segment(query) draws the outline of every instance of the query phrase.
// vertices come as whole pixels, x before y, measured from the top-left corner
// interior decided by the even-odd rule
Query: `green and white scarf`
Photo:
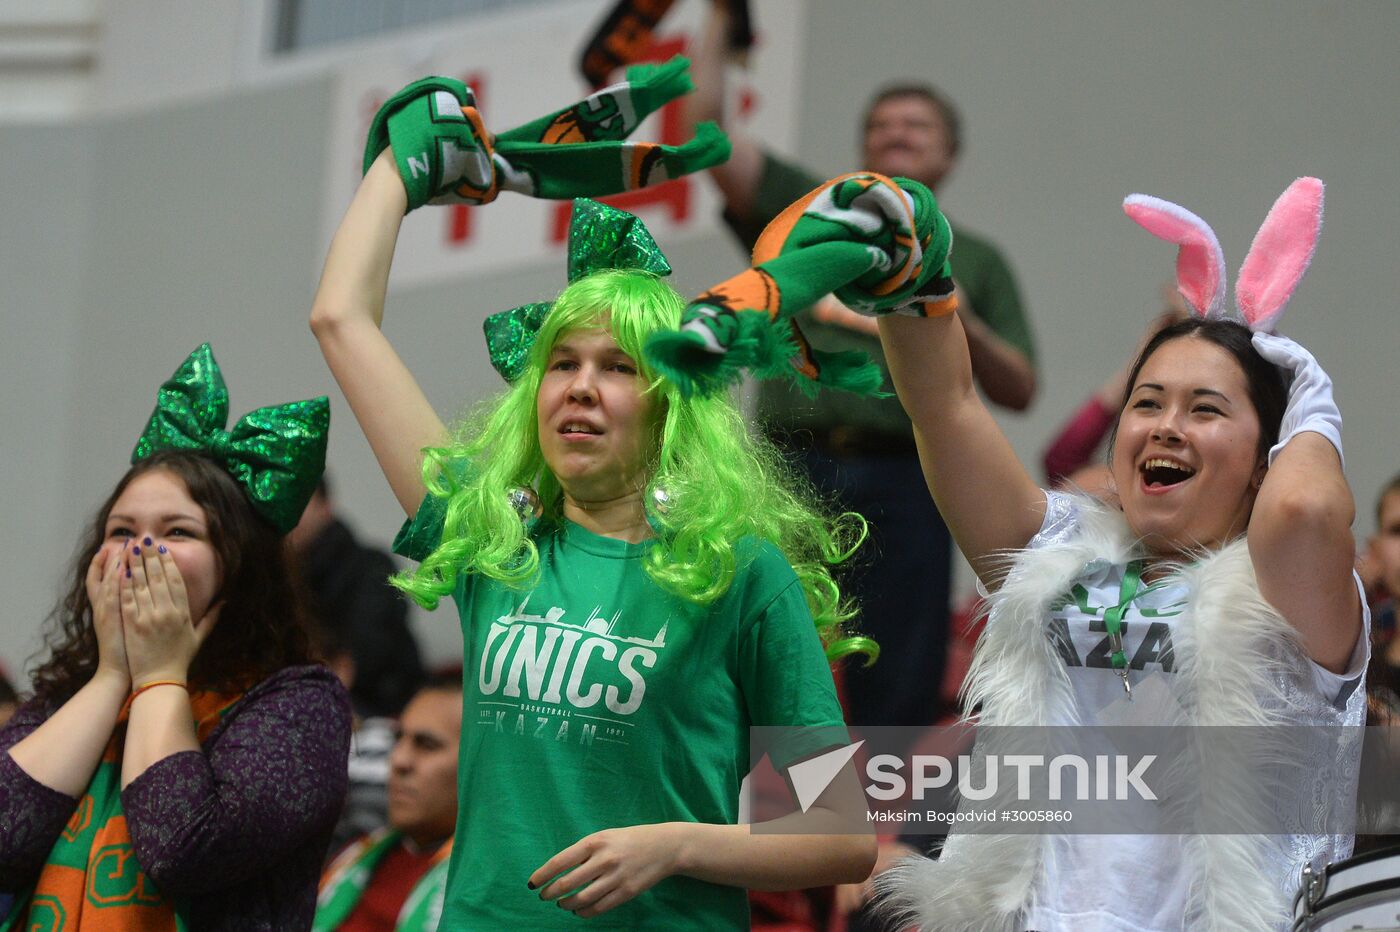
[[[699,124],[694,139],[680,147],[625,140],[647,116],[675,98],[693,90],[686,59],[679,56],[662,65],[641,65],[627,69],[627,80],[605,88],[575,104],[498,135],[487,132],[472,91],[458,79],[432,76],[413,82],[389,99],[372,120],[364,155],[364,172],[387,146],[391,148],[408,193],[408,210],[427,204],[486,204],[506,190],[544,199],[596,197],[642,188],[720,164],[730,156],[730,141],[714,123]]]
[[[402,842],[403,834],[388,828],[383,828],[366,836],[350,846],[330,865],[323,878],[311,932],[334,932],[356,908],[377,868],[386,855]],[[430,867],[415,885],[399,912],[394,932],[433,932],[437,929],[443,907],[452,841],[450,839],[434,853]]]

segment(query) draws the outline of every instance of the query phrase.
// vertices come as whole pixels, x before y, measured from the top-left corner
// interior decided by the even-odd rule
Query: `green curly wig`
[[[462,574],[482,574],[513,588],[529,588],[539,573],[539,555],[528,526],[509,503],[510,490],[523,486],[535,487],[543,510],[542,521],[560,520],[564,493],[543,459],[538,437],[537,396],[552,348],[566,333],[602,325],[639,367],[640,376],[659,405],[648,473],[652,487],[664,488],[668,498],[664,516],[655,516],[658,534],[644,559],[645,571],[659,587],[693,603],[708,604],[727,592],[748,549],[738,546],[745,538],[770,542],[783,553],[798,577],[830,660],[860,652],[872,663],[879,650],[874,641],[845,631],[856,610],[842,596],[829,568],[847,559],[866,537],[865,521],[853,512],[830,517],[809,485],[797,478],[770,444],[750,434],[740,412],[727,394],[687,397],[644,363],[643,346],[651,334],[678,326],[685,300],[660,278],[648,272],[609,270],[582,277],[562,291],[536,337],[524,373],[506,390],[464,420],[447,446],[426,449],[423,474],[429,494],[447,500],[441,544],[416,569],[399,574],[392,583],[429,610],[453,592]]]

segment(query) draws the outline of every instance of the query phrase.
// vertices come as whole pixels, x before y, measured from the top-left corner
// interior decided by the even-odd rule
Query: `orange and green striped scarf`
[[[48,856],[34,888],[28,896],[18,897],[8,916],[0,924],[0,932],[168,932],[184,932],[187,928],[179,907],[162,896],[138,864],[121,804],[121,750],[125,736],[127,713],[124,709],[92,780]],[[242,693],[197,692],[190,697],[201,744]]]
[[[456,79],[437,76],[413,82],[391,97],[373,118],[364,151],[363,170],[367,172],[379,153],[390,146],[406,189],[410,211],[426,204],[487,204],[505,190],[543,199],[596,197],[643,188],[714,166],[728,159],[731,145],[723,132],[711,122],[697,125],[695,138],[678,147],[627,139],[648,115],[693,89],[686,59],[678,56],[661,65],[638,65],[627,70],[626,80],[600,90],[580,102],[505,132],[488,132],[471,89]]]
[[[746,369],[759,378],[786,376],[809,396],[824,386],[868,395],[878,394],[884,376],[864,352],[821,352],[809,346],[794,316],[830,292],[852,310],[874,316],[891,313],[928,317],[952,313],[957,306],[949,260],[953,234],[931,191],[919,182],[862,171],[835,177],[796,201],[770,222],[754,245],[751,267],[699,295],[686,307],[679,330],[653,333],[644,350],[648,361],[687,394],[709,394],[729,387]]]

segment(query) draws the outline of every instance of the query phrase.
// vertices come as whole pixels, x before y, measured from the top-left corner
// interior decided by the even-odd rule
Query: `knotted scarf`
[[[910,180],[859,171],[834,178],[790,205],[767,226],[755,244],[752,267],[702,293],[685,309],[680,330],[654,334],[645,346],[648,361],[687,394],[715,392],[738,380],[743,368],[762,378],[789,376],[810,396],[820,385],[865,394],[877,394],[883,375],[866,354],[855,352],[829,353],[812,349],[793,316],[830,292],[854,311],[870,315],[897,313],[934,317],[957,309],[948,259],[953,233],[928,187]]]

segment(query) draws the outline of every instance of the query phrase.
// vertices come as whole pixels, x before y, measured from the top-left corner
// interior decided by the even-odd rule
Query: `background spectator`
[[[389,758],[390,770],[387,788],[388,825],[360,837],[336,858],[323,880],[313,932],[431,932],[436,929],[444,895],[448,857],[457,816],[457,769],[462,703],[461,681],[435,680],[422,688],[404,708]]]
[[[861,608],[860,626],[883,647],[879,664],[866,670],[847,664],[843,681],[848,721],[855,725],[925,725],[937,720],[946,650],[952,567],[952,542],[935,506],[925,493],[911,425],[887,378],[884,399],[826,390],[810,400],[783,380],[764,381],[759,387],[757,415],[764,429],[804,468],[815,485],[870,521],[870,539],[865,554],[843,573],[844,585]],[[1035,394],[1034,346],[1014,277],[997,247],[955,223],[951,266],[959,289],[975,377],[990,401],[1015,411],[1027,408]],[[936,191],[956,165],[962,145],[961,120],[950,101],[927,85],[902,82],[876,94],[863,121],[859,168],[920,181]],[[729,124],[733,153],[728,162],[709,170],[725,201],[725,220],[747,251],[771,218],[825,179],[781,160]],[[724,119],[726,37],[731,23],[726,3],[716,0],[692,60],[697,91],[684,101],[688,123]],[[884,357],[873,320],[853,313],[829,297],[799,320],[817,350],[861,350],[883,365]]]
[[[1370,702],[1369,724],[1390,724],[1400,716],[1400,639],[1397,635],[1396,606],[1400,591],[1400,475],[1396,475],[1383,489],[1376,504],[1377,531],[1369,540],[1360,561],[1359,572],[1367,584],[1368,595],[1372,606],[1372,626],[1373,648],[1367,683]]]
[[[386,580],[397,569],[387,553],[359,542],[348,525],[337,516],[328,481],[322,480],[290,538],[309,592],[309,608],[315,621],[346,647],[354,667],[351,697],[356,713],[362,717],[395,717],[423,680],[424,673],[415,639],[407,621],[407,603]]]

